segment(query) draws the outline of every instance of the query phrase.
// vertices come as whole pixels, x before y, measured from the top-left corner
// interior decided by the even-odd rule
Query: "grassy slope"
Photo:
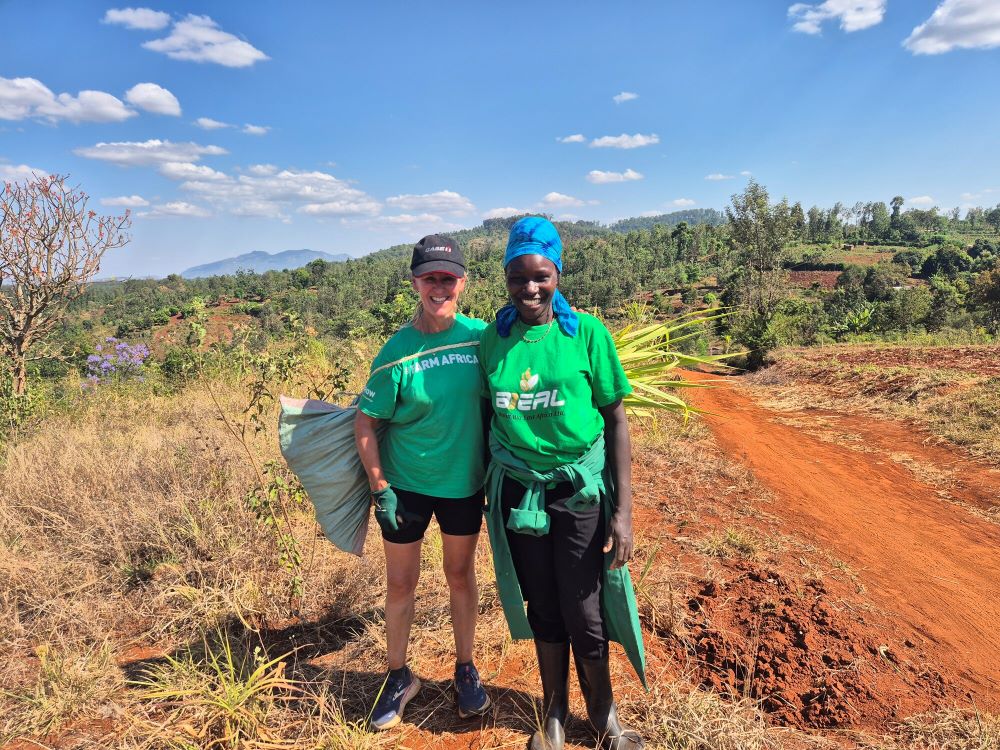
[[[537,684],[530,644],[508,642],[484,544],[477,559],[483,599],[476,657],[499,705],[483,726],[456,723],[448,692],[452,649],[440,545],[432,532],[425,547],[411,660],[427,684],[402,731],[375,736],[358,728],[380,680],[385,648],[380,621],[385,572],[379,543],[372,533],[364,562],[348,557],[317,537],[307,508],[293,513],[293,526],[307,562],[306,594],[293,615],[288,607],[287,572],[278,565],[274,534],[259,525],[242,502],[254,473],[221,423],[203,382],[177,394],[106,390],[65,408],[5,452],[0,470],[0,652],[7,654],[0,677],[0,740],[20,737],[67,742],[73,737],[105,747],[210,747],[225,734],[297,748],[519,746],[532,725]],[[643,731],[652,747],[723,749],[830,746],[841,740],[767,726],[753,700],[726,701],[695,688],[697,665],[685,666],[670,654],[684,650],[696,625],[687,605],[690,589],[726,581],[738,567],[789,545],[805,562],[796,577],[841,576],[834,566],[787,541],[763,536],[753,480],[714,451],[702,431],[680,432],[670,423],[637,431],[640,556],[634,566],[649,644],[653,693],[644,695],[619,659],[615,663],[622,713]],[[918,745],[934,731],[958,748],[988,747],[999,729],[988,718],[978,725],[963,714],[939,714],[892,730],[892,737],[853,739],[853,745],[889,748]],[[242,389],[218,381],[212,385],[229,419],[240,420]],[[263,433],[250,447],[258,462],[277,457],[272,434]],[[586,747],[586,729],[575,721],[570,736]],[[127,682],[151,679],[158,697],[143,699],[149,688]]]
[[[1000,345],[963,346],[853,345],[844,344],[807,349],[795,348],[780,350],[775,354],[776,364],[754,377],[757,381],[783,397],[786,403],[860,411],[872,411],[912,421],[925,427],[932,433],[965,449],[975,456],[996,464],[1000,455],[1000,356]]]

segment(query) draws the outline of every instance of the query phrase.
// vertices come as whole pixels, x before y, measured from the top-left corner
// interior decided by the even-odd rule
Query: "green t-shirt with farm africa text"
[[[612,404],[632,391],[609,332],[596,317],[578,312],[580,324],[576,337],[568,337],[557,324],[529,327],[518,319],[507,338],[500,337],[493,323],[482,334],[479,356],[484,379],[484,395],[493,406],[492,432],[502,445],[536,471],[546,471],[578,459],[605,428],[599,408]]]
[[[427,335],[409,325],[402,328],[387,341],[372,364],[372,372],[359,400],[358,408],[367,415],[388,422],[387,429],[380,441],[380,458],[387,481],[395,487],[435,497],[464,498],[477,492],[484,483],[484,446],[477,344],[486,323],[459,314],[449,330]],[[383,369],[383,365],[415,354],[420,355]],[[429,351],[456,344],[460,346],[439,351]]]

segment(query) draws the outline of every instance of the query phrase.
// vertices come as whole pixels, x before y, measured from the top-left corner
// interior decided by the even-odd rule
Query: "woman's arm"
[[[630,561],[633,553],[631,470],[631,446],[626,415],[622,401],[618,400],[610,405],[599,408],[605,423],[605,440],[615,482],[617,506],[610,522],[609,534],[603,550],[606,554],[614,547],[616,556],[610,568],[620,568]]]
[[[390,485],[383,475],[376,430],[380,420],[369,416],[358,409],[355,420],[355,439],[357,450],[368,477],[371,491],[375,492]]]

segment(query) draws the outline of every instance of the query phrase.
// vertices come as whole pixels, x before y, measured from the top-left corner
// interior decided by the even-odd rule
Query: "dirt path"
[[[705,418],[722,449],[747,466],[776,495],[771,511],[782,519],[791,533],[824,547],[856,571],[873,602],[899,624],[895,637],[919,643],[935,661],[931,666],[968,693],[979,706],[995,711],[1000,707],[1000,525],[988,518],[990,507],[1000,501],[1000,474],[945,448],[925,444],[910,426],[828,413],[772,411],[762,407],[734,379],[689,372],[691,381],[715,380],[718,388],[693,390],[692,401],[699,407],[719,415]]]

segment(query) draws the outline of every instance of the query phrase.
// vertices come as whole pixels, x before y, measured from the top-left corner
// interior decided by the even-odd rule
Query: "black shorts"
[[[394,488],[398,501],[407,512],[420,516],[420,522],[409,525],[398,532],[382,532],[383,539],[389,542],[401,544],[411,543],[422,539],[433,515],[435,516],[442,533],[457,536],[469,536],[479,533],[483,519],[484,494],[481,489],[469,497],[461,498],[445,498],[426,495],[398,488]]]

